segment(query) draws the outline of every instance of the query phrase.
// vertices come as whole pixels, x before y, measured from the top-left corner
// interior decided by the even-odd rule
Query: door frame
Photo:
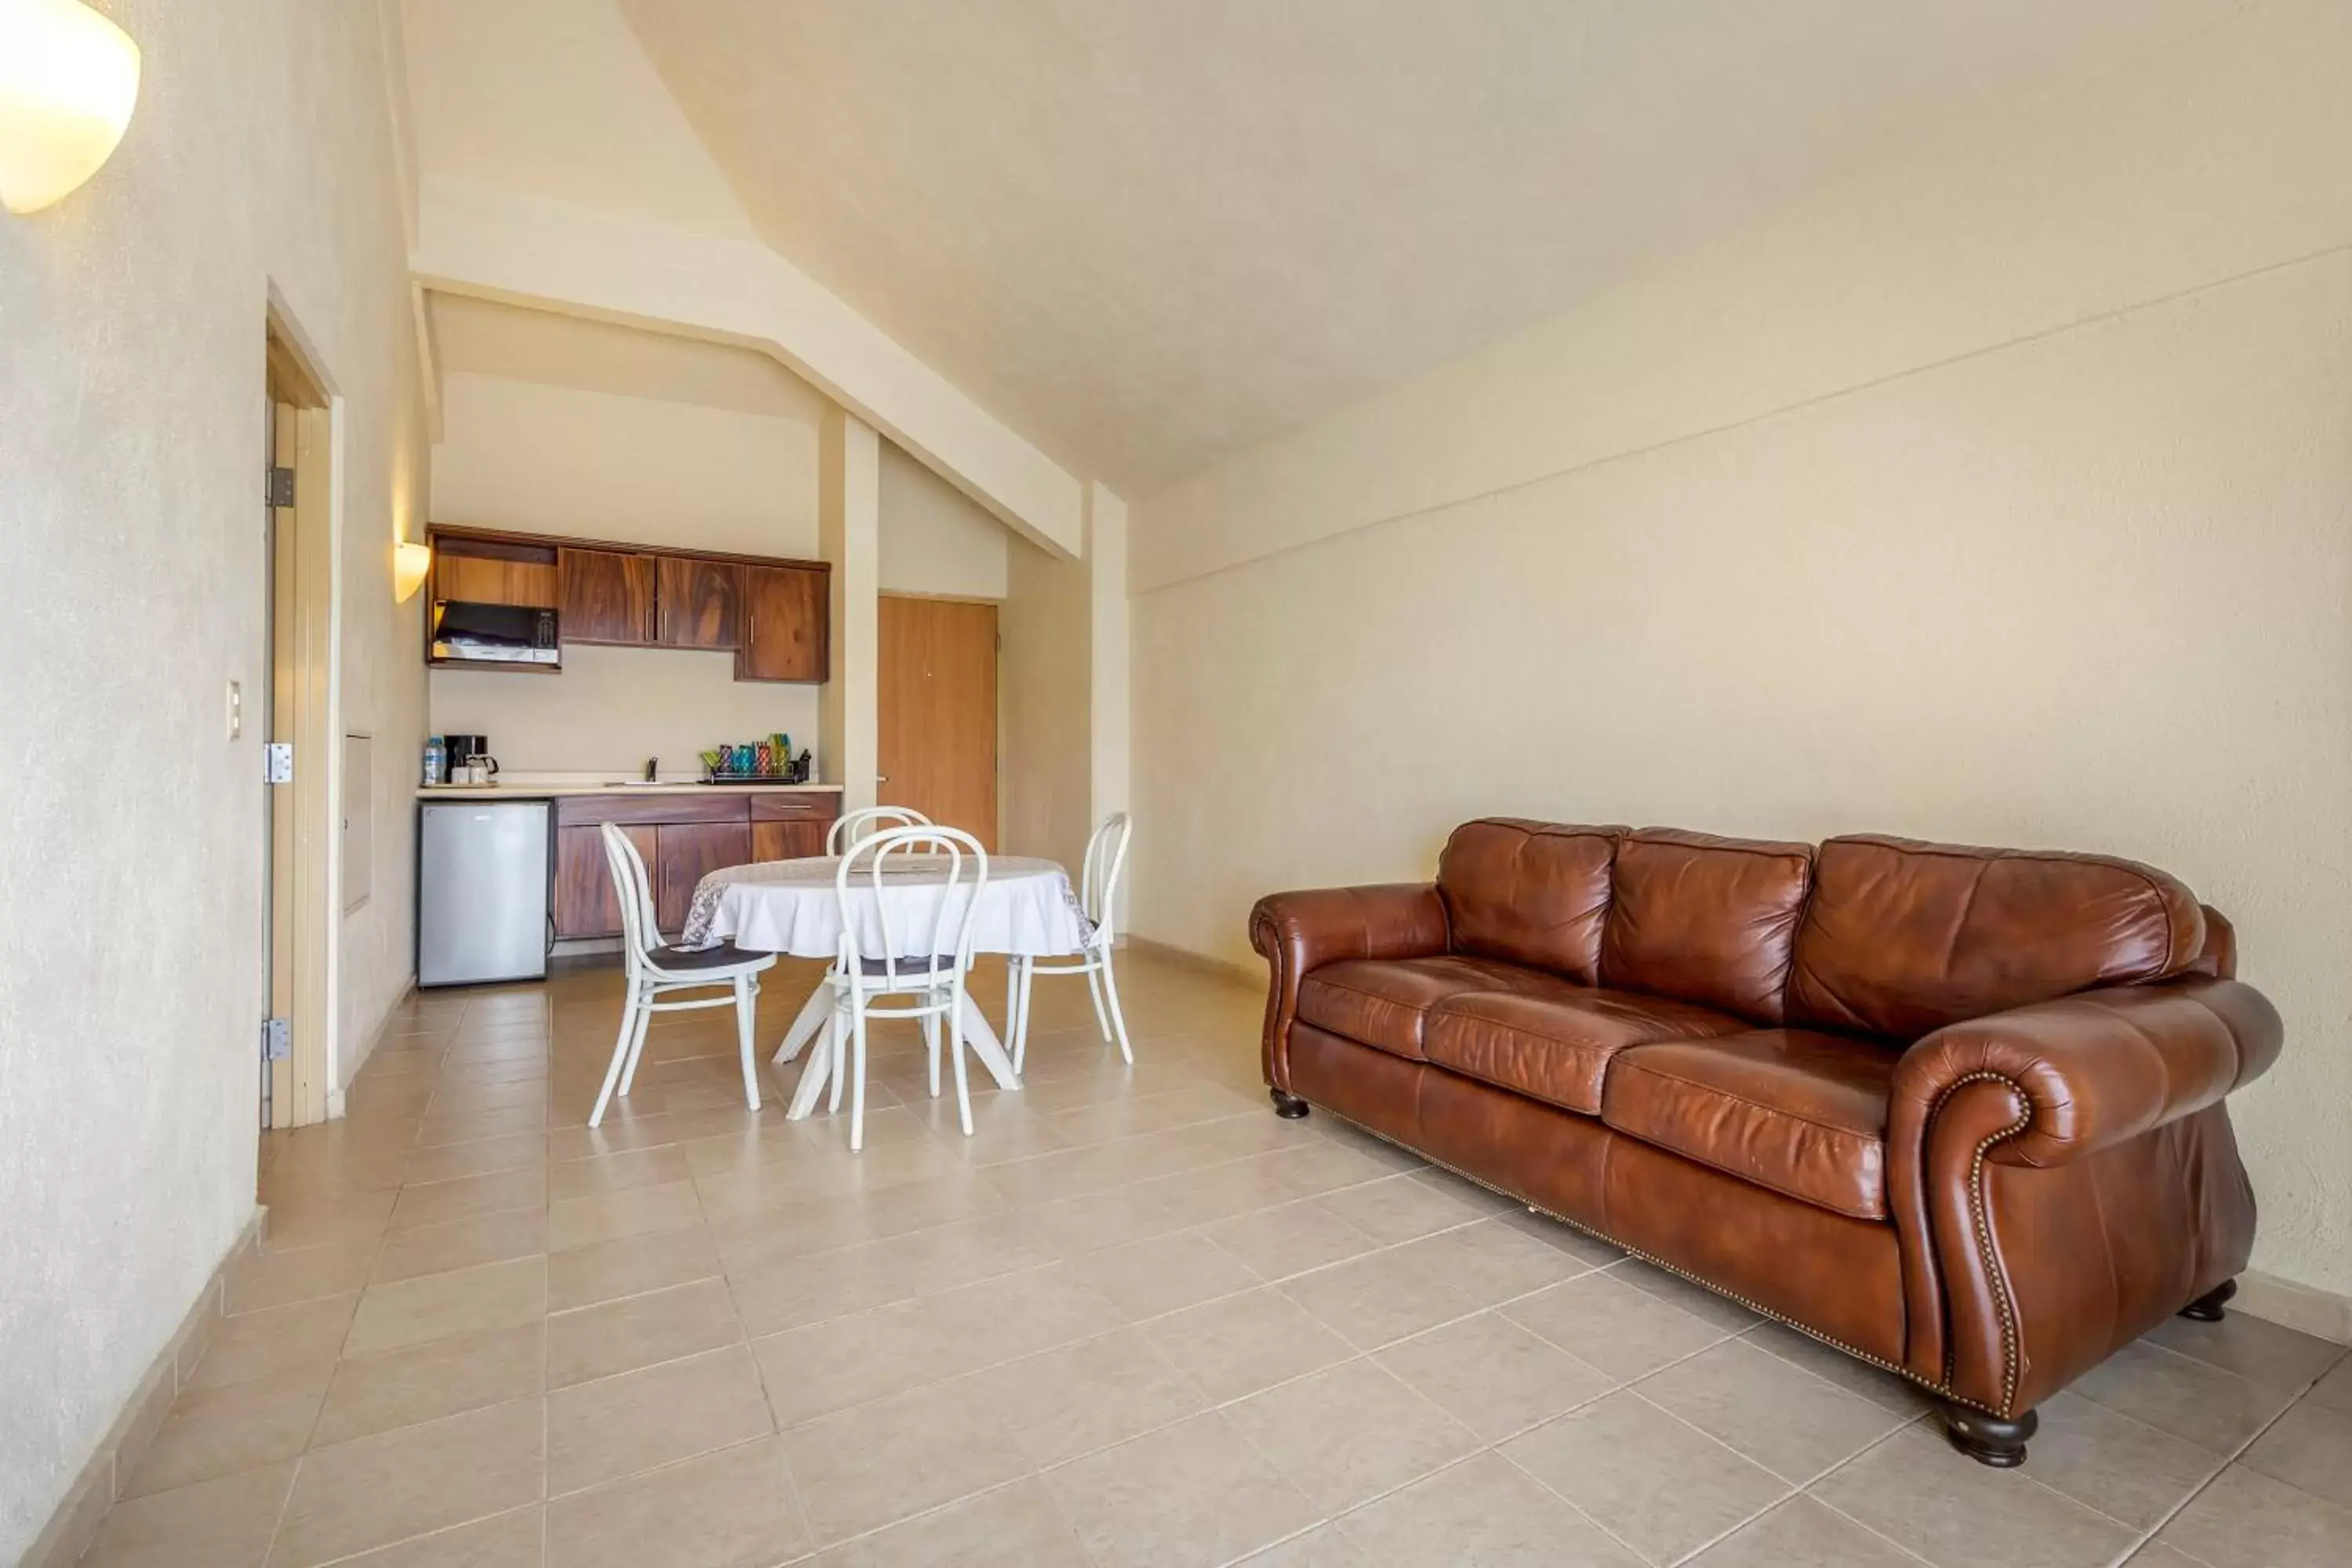
[[[336,403],[302,336],[273,293],[266,315],[265,394],[271,410],[272,465],[294,469],[294,505],[272,509],[265,554],[269,596],[263,639],[268,684],[263,740],[291,742],[296,758],[292,783],[283,785],[261,784],[267,826],[268,931],[263,1016],[290,1020],[290,1054],[268,1064],[268,1126],[278,1131],[327,1120],[333,1089],[332,1023],[336,933],[334,775],[340,772],[335,716],[336,467]]]

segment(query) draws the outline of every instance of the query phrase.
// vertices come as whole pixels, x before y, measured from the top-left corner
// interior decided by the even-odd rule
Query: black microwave
[[[432,606],[430,656],[433,659],[512,663],[560,668],[561,655],[558,613],[555,609],[458,601],[436,601]]]

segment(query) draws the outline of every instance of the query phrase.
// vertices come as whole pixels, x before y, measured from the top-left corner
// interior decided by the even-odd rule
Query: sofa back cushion
[[[2102,985],[2153,981],[2189,970],[2207,946],[2203,911],[2177,879],[2137,863],[2095,856],[1947,846],[1870,835],[1828,839],[1817,852],[1814,890],[1798,937],[1788,999],[1790,1023],[1913,1038],[1947,1025]]]
[[[1809,885],[1812,851],[1808,845],[1726,838],[1665,829],[1645,829],[1626,837],[1618,847],[1600,966],[1602,984],[1692,1002],[1761,1023],[1780,1025],[1796,930]]]
[[[1566,826],[1516,819],[1490,818],[1466,823],[1454,832],[1442,856],[1436,882],[1447,907],[1454,951],[1549,969],[1585,984],[1597,984],[1602,928],[1610,904],[1612,861],[1625,827]]]

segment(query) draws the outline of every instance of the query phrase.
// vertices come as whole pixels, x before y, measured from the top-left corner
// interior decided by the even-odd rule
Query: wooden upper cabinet
[[[557,605],[557,575],[553,551],[544,552],[544,559],[535,560],[437,551],[433,568],[435,599],[542,608]]]
[[[673,547],[436,526],[427,531],[434,549],[433,599],[558,609],[564,643],[734,651],[736,679],[813,683],[828,679],[829,568],[821,563],[732,554],[707,554]]]
[[[613,551],[563,547],[557,552],[562,637],[566,641],[640,646],[654,642],[655,626],[656,563],[654,556]]]
[[[662,646],[709,649],[731,649],[740,647],[743,568],[734,563],[667,554],[658,558],[656,599],[657,626],[655,640]]]
[[[796,567],[747,565],[743,569],[743,640],[737,658],[736,679],[773,681],[820,682],[828,679],[828,575],[823,571]]]

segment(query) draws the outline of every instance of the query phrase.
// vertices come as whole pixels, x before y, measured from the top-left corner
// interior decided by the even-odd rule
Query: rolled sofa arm
[[[2084,993],[1948,1026],[1913,1044],[1896,1067],[1892,1088],[1889,1138],[1895,1149],[1918,1146],[1942,1102],[1960,1085],[1989,1080],[2007,1084],[2020,1097],[2022,1125],[1986,1148],[1983,1157],[2001,1163],[2043,1167],[2062,1164],[2202,1110],[2269,1068],[2280,1051],[2284,1026],[2274,1008],[2257,990],[2232,979],[2198,979],[2171,984],[2123,986]]]
[[[2284,1033],[2278,1014],[2261,994],[2233,979],[2202,977],[2092,991],[1949,1026],[1912,1045],[1894,1069],[1888,1125],[1887,1194],[1899,1235],[1908,1316],[1906,1362],[1913,1376],[1963,1404],[2011,1418],[2242,1267],[2253,1231],[2253,1205],[2219,1102],[2276,1060]],[[2158,1145],[2134,1143],[2167,1129]]]
[[[1436,955],[1448,952],[1450,931],[1445,906],[1433,882],[1280,892],[1260,899],[1251,913],[1252,947],[1270,963],[1271,979],[1263,1044],[1265,1081],[1288,1093],[1287,1037],[1296,1011],[1298,984],[1305,974],[1324,964],[1349,959],[1390,959]]]

